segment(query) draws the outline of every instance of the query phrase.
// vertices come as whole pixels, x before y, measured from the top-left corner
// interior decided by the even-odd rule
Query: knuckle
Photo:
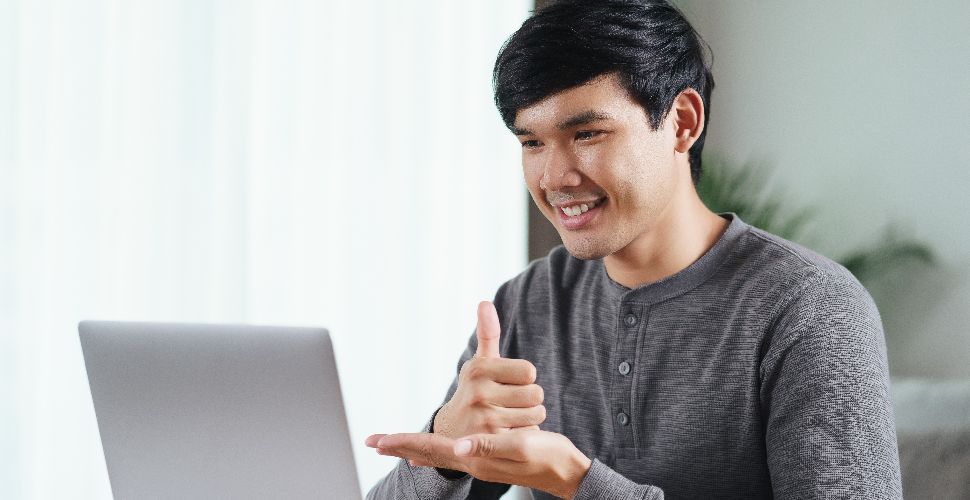
[[[532,395],[534,404],[539,405],[544,402],[544,389],[540,385],[534,384],[530,387],[532,387]]]
[[[523,360],[525,364],[525,374],[530,384],[534,383],[536,379],[537,375],[537,369],[532,363],[527,360]]]
[[[536,407],[536,411],[534,425],[538,425],[545,421],[547,414],[546,409],[544,405],[539,405]]]
[[[487,439],[480,439],[477,443],[477,455],[483,457],[492,457],[495,453],[495,445],[491,440]]]
[[[500,427],[500,420],[497,415],[492,412],[488,412],[484,414],[482,419],[483,427],[493,432]]]
[[[463,366],[462,371],[466,378],[475,379],[481,377],[482,373],[482,368],[480,364],[477,359],[473,359],[466,361]]]
[[[486,392],[482,386],[477,384],[474,384],[469,388],[468,393],[468,398],[471,403],[475,405],[479,405],[487,403],[488,398]]]

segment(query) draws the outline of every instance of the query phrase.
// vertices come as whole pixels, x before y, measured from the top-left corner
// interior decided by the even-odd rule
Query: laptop
[[[361,499],[361,495],[330,337],[327,329],[234,325],[84,321],[79,324],[80,340],[114,499]]]

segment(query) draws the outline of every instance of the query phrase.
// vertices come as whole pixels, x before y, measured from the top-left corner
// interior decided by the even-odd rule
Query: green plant
[[[704,171],[697,193],[713,212],[734,212],[745,222],[786,239],[805,244],[806,226],[818,213],[818,207],[793,207],[787,194],[782,188],[768,186],[774,171],[765,164],[750,162],[737,166],[729,165],[720,158],[704,156]],[[934,253],[928,245],[903,236],[898,228],[891,224],[885,229],[884,236],[875,244],[849,252],[845,257],[836,260],[850,271],[864,284],[871,279],[896,267],[903,261],[912,259],[933,265],[936,261]]]

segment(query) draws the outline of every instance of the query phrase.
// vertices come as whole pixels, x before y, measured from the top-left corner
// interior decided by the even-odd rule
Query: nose
[[[542,177],[540,178],[539,187],[546,191],[558,191],[565,187],[575,187],[581,184],[582,178],[577,169],[577,161],[573,154],[567,150],[560,148],[550,148],[543,162]]]

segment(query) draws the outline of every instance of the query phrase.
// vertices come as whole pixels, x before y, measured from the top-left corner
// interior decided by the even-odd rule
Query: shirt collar
[[[649,304],[660,302],[684,293],[696,287],[711,277],[721,266],[735,248],[741,238],[751,227],[732,212],[717,214],[731,222],[714,245],[696,261],[682,270],[659,281],[643,285],[632,289],[618,283],[608,276],[603,259],[596,259],[597,273],[600,279],[599,287],[611,298],[621,301]]]

